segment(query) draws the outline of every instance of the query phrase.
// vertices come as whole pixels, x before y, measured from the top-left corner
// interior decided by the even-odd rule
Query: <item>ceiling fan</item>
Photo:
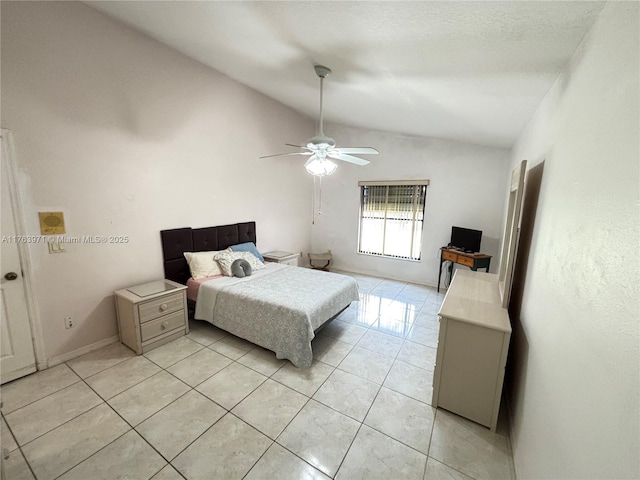
[[[315,136],[307,140],[306,146],[287,144],[286,145],[299,148],[301,152],[284,153],[259,157],[266,158],[281,156],[296,155],[310,156],[305,164],[306,171],[315,176],[320,176],[329,175],[335,171],[338,166],[331,159],[344,161],[358,165],[366,165],[370,161],[351,155],[354,154],[376,154],[380,153],[376,149],[369,147],[357,147],[345,148],[336,146],[334,139],[326,136],[323,131],[323,82],[325,77],[331,73],[330,68],[318,64],[314,68],[317,75],[320,79],[320,110],[318,128]]]

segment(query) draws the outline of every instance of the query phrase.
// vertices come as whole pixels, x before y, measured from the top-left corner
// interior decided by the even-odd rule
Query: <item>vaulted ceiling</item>
[[[583,1],[424,1],[400,2],[338,1],[253,2],[222,1],[88,1],[90,5],[191,57],[311,117],[317,117],[319,106],[319,82],[312,65],[323,64],[334,70],[325,83],[325,120],[353,126],[413,135],[454,139],[486,145],[511,146],[569,60],[578,45],[599,14],[605,2]]]

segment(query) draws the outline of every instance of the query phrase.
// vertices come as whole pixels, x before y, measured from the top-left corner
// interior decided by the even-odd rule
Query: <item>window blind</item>
[[[421,259],[421,249],[427,186],[428,180],[420,181],[366,182],[359,182],[361,190],[361,198],[359,244],[359,253],[406,259],[417,260]]]

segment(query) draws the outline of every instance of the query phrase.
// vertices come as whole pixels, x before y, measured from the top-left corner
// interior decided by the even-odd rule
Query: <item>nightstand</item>
[[[298,253],[294,253],[282,251],[275,251],[262,254],[266,262],[272,262],[290,265],[294,266],[298,266],[298,259],[299,255]]]
[[[139,354],[149,351],[188,333],[189,329],[186,304],[186,286],[169,280],[160,280],[116,291],[115,295],[120,341]]]

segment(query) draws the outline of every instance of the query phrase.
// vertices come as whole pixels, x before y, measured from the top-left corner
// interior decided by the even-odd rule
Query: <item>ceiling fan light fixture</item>
[[[304,165],[308,173],[315,176],[321,176],[330,175],[335,172],[337,168],[337,164],[325,158],[319,158],[314,156],[310,158],[308,162]]]

